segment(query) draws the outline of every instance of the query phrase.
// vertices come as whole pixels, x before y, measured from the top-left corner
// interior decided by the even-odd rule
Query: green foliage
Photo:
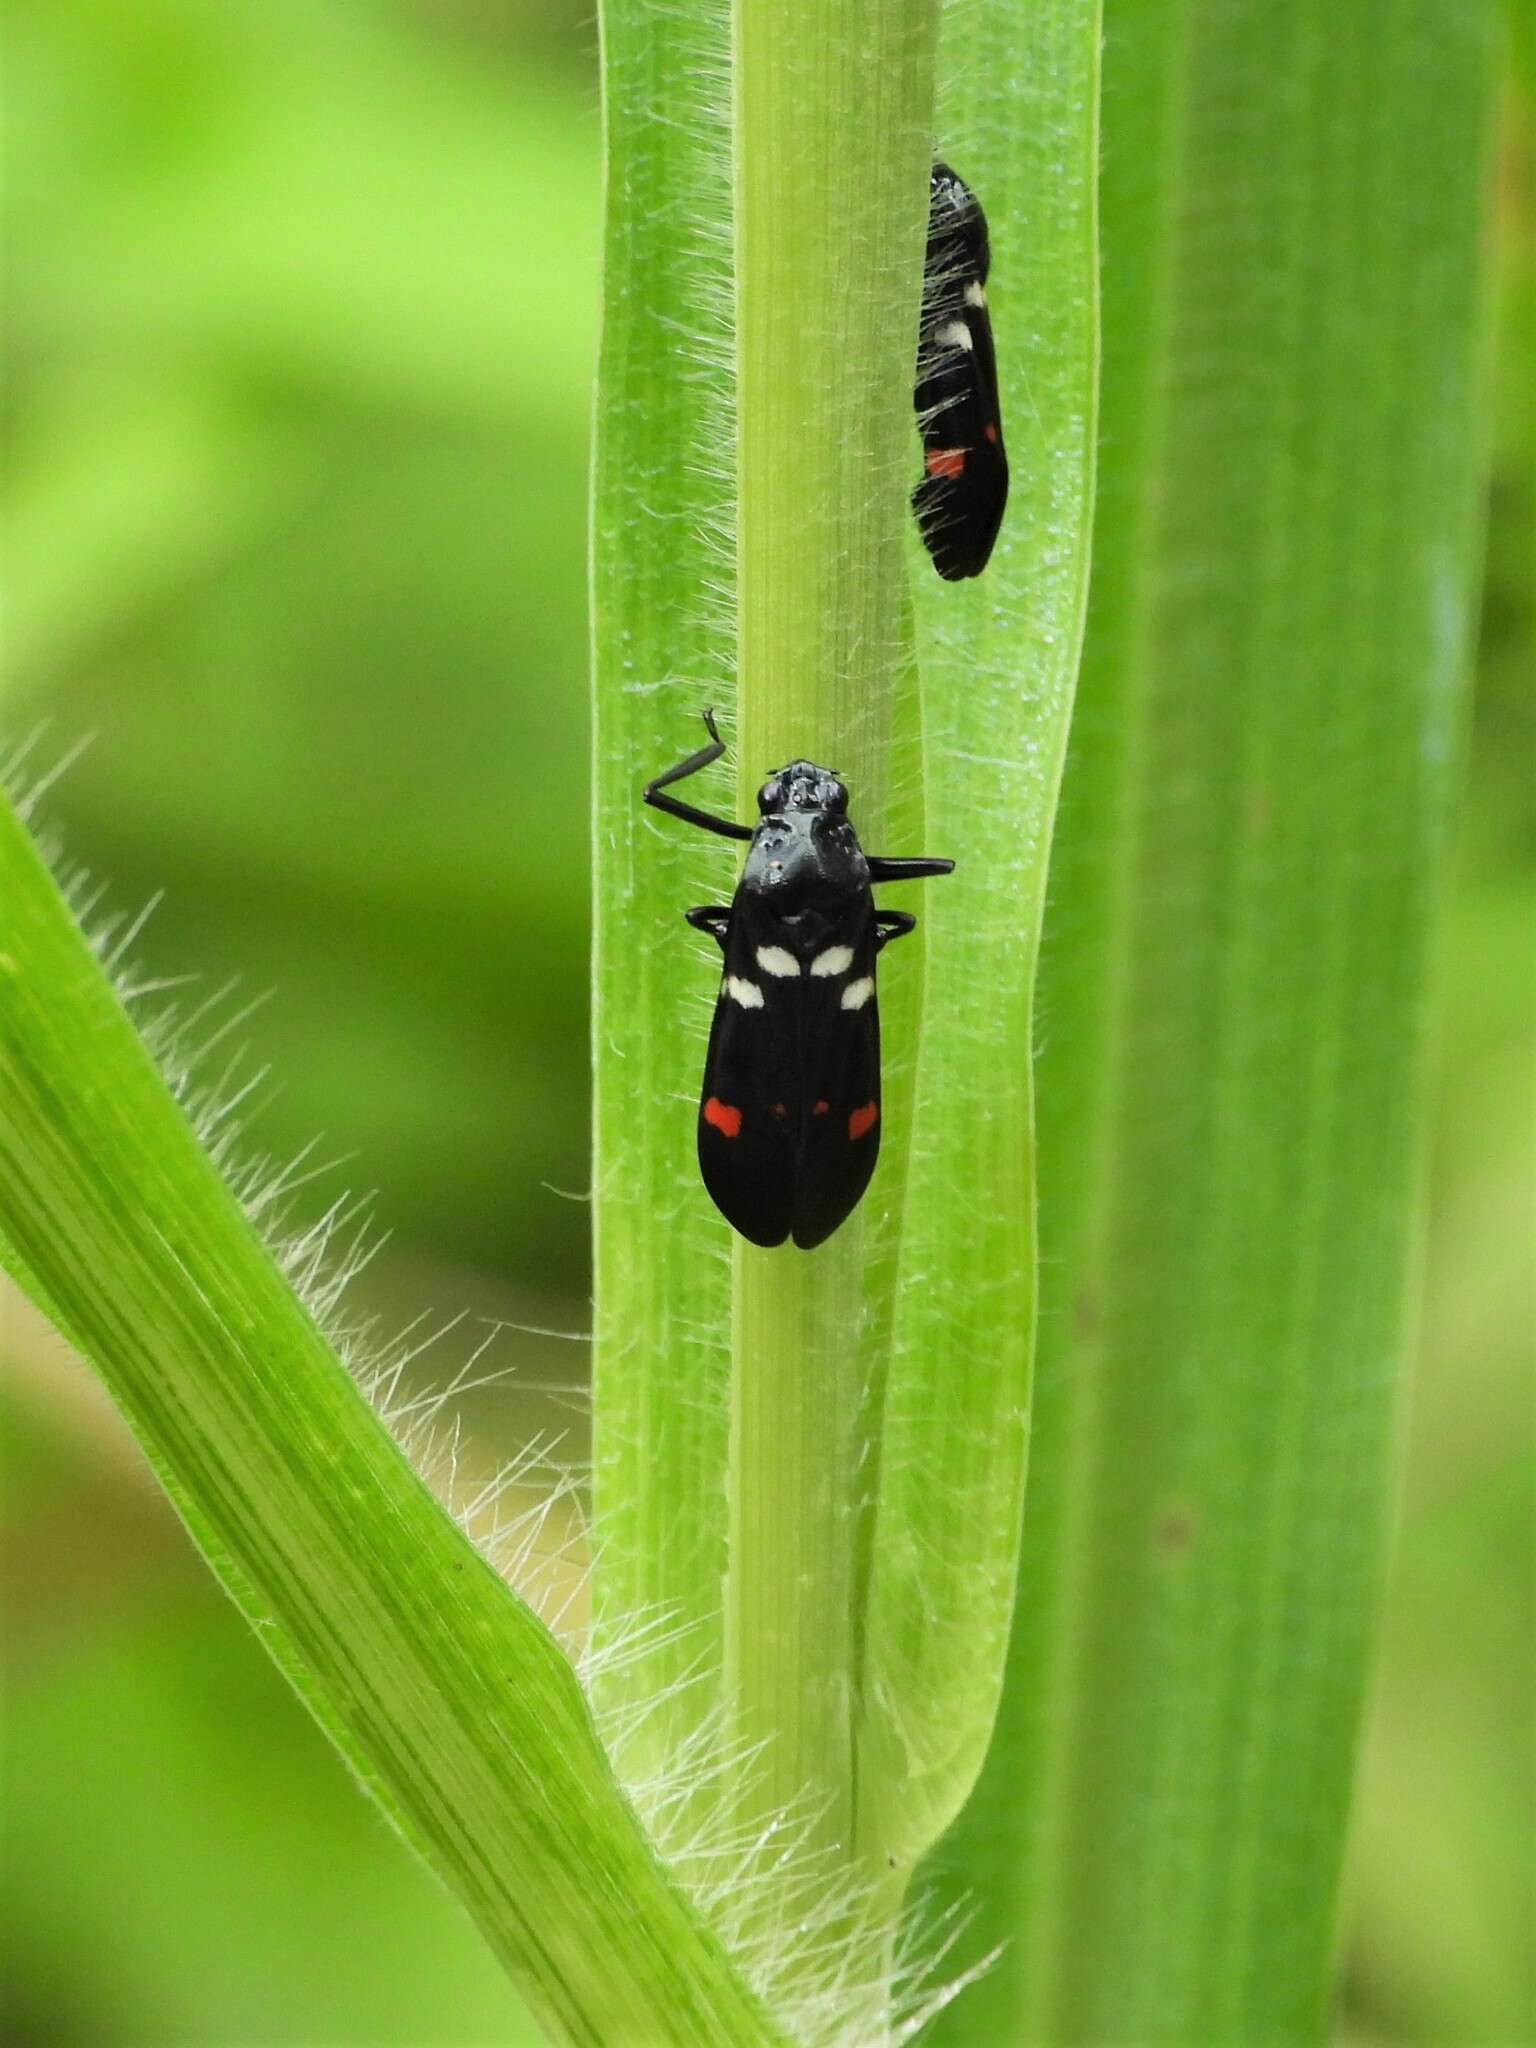
[[[699,834],[671,829],[640,810],[639,787],[701,738],[701,703],[731,704],[729,512],[732,454],[729,305],[728,13],[719,5],[667,9],[610,5],[603,20],[608,242],[593,485],[594,867],[594,1504],[603,1536],[593,1573],[597,1634],[640,1614],[666,1614],[675,1625],[599,1687],[598,1704],[617,1712],[634,1700],[655,1703],[626,1746],[629,1769],[653,1767],[718,1709],[723,1627],[718,1592],[725,1568],[723,1517],[705,1507],[721,1497],[727,1444],[729,1279],[719,1228],[698,1190],[680,1078],[700,1071],[708,1015],[703,988],[691,985],[678,909],[716,897],[718,857]],[[729,802],[719,777],[701,781],[699,802]],[[659,98],[676,112],[653,122]]]
[[[725,46],[724,16],[609,10],[610,300],[599,411],[597,533],[598,1613],[655,1602],[684,1626],[620,1676],[628,1713],[691,1667],[694,1683],[659,1704],[649,1740],[678,1739],[728,1700],[727,1729],[756,1759],[732,1797],[762,1815],[809,1808],[813,1840],[893,1893],[966,1797],[990,1729],[1012,1599],[1024,1472],[1033,1309],[1028,1019],[1047,847],[1081,627],[1092,479],[1096,8],[1062,0],[1020,29],[1005,6],[977,8],[946,45],[957,148],[985,192],[997,242],[1029,253],[1000,277],[1002,315],[1030,338],[1009,357],[1005,395],[1023,469],[1006,543],[978,591],[941,591],[910,529],[912,349],[932,134],[933,19],[919,7],[739,8],[735,30],[735,215],[717,173],[728,142],[710,75]],[[924,976],[921,934],[893,956],[883,984],[889,1069],[881,1167],[861,1211],[816,1254],[734,1247],[726,1295],[728,1233],[696,1181],[689,1127],[713,983],[675,922],[684,904],[729,893],[734,858],[636,812],[637,784],[692,743],[704,672],[712,698],[734,648],[739,814],[772,764],[806,752],[846,774],[866,846],[957,855],[958,876],[914,897],[946,972]],[[725,461],[724,350],[736,357],[736,473]],[[722,299],[715,265],[735,218],[735,300]],[[681,329],[697,361],[685,380],[671,364]],[[677,112],[652,122],[659,68]],[[733,556],[701,554],[700,535],[733,538]],[[1021,93],[1043,116],[1028,128],[1012,117]],[[908,573],[920,589],[916,670]]]
[[[462,1900],[556,2039],[600,2044],[630,2029],[752,2043],[773,2038],[711,1937],[679,1899],[614,1784],[566,1657],[430,1496],[290,1288],[156,1070],[16,816],[0,808],[0,894],[7,912],[0,990],[0,1243],[20,1253],[14,1279],[36,1279],[60,1329],[102,1374],[211,1565],[369,1789]]]
[[[1427,946],[1457,769],[1479,545],[1481,294],[1477,259],[1489,135],[1491,14],[1450,1],[1417,7],[1305,5],[1274,14],[1172,4],[1110,13],[1106,52],[1104,429],[1088,642],[1057,850],[1042,1002],[1051,1041],[1041,1068],[1044,1382],[1013,1664],[994,1766],[968,1828],[968,1872],[1012,1946],[960,2025],[961,2038],[1313,2039],[1328,2004],[1337,1875],[1386,1524],[1397,1367],[1405,1350],[1404,1279],[1415,1205]]]
[[[9,597],[3,723],[24,733],[40,717],[59,753],[83,730],[99,735],[50,802],[72,852],[131,908],[164,887],[141,951],[154,972],[235,975],[274,1000],[247,1027],[278,1083],[258,1140],[287,1157],[323,1130],[326,1151],[355,1152],[394,1241],[358,1284],[393,1327],[425,1301],[583,1325],[584,1179],[581,487],[598,252],[595,93],[570,4],[490,10],[456,0],[24,0],[11,12]],[[1413,151],[1398,126],[1413,32],[1460,20],[1476,34],[1485,7],[1334,10],[1115,1],[1106,11],[1109,364],[1102,541],[1140,504],[1155,569],[1138,765],[1107,758],[1120,701],[1122,612],[1102,578],[1056,866],[1037,1070],[1045,1191],[1044,1370],[1026,1595],[1040,1601],[980,1811],[945,1845],[944,1866],[1017,1939],[953,2015],[964,2040],[1019,2038],[1019,1996],[1057,2035],[1100,1989],[1122,2000],[1146,1901],[1155,1963],[1191,1965],[1184,1816],[1212,1818],[1189,1738],[1136,1708],[1160,1649],[1199,1655],[1230,1710],[1246,1671],[1246,1629],[1209,1547],[1156,1578],[1134,1540],[1147,1489],[1132,1455],[1206,1411],[1168,1336],[1166,1297],[1149,1323],[1145,1370],[1132,1366],[1130,1260],[1158,1218],[1117,1198],[1113,1322],[1086,1340],[1070,1320],[1077,1265],[1059,1266],[1084,1194],[1118,1157],[1162,1173],[1171,1214],[1157,1239],[1183,1280],[1200,1146],[1178,1148],[1223,1050],[1201,1068],[1174,1003],[1194,972],[1180,935],[1203,933],[1203,974],[1232,922],[1216,931],[1207,855],[1249,758],[1213,774],[1208,834],[1192,779],[1274,687],[1273,632],[1214,675],[1233,647],[1237,539],[1252,539],[1246,485],[1327,476],[1329,517],[1358,534],[1346,456],[1381,503],[1385,391],[1429,331],[1450,258],[1436,230],[1409,264],[1404,236],[1434,208],[1463,204],[1476,150],[1445,167],[1461,59],[1417,85]],[[388,1832],[152,1502],[131,1446],[119,1447],[56,1349],[0,1304],[0,1421],[47,1413],[47,1454],[28,1430],[6,1473],[8,2018],[37,2039],[440,2042],[448,2024],[477,2039],[519,2026],[470,1927]],[[1403,1538],[1357,1820],[1342,1966],[1343,2039],[1484,2045],[1529,2031],[1532,374],[1529,110],[1513,112],[1500,165],[1507,290],[1478,739],[1448,961],[1422,1356]],[[710,997],[681,905],[716,895],[729,857],[682,830],[634,817],[635,785],[676,755],[702,702],[732,703],[732,535],[718,525],[733,456],[729,251],[719,234],[730,60],[722,9],[661,7],[608,22],[610,143],[644,295],[610,303],[608,371],[629,321],[630,408],[663,428],[621,506],[633,552],[601,597],[628,665],[599,733],[600,829],[645,890],[623,899],[609,943],[660,1027],[656,1062],[622,1000],[605,1116],[644,1127],[637,1204],[656,1199],[634,1508],[606,1580],[618,1615],[660,1602],[692,1625],[657,1637],[613,1692],[661,1703],[628,1755],[643,1769],[708,1708],[710,1688],[668,1690],[702,1646],[719,1661],[723,1519],[696,1551],[676,1505],[719,1485],[727,1452],[724,1234],[697,1191],[686,1132]],[[1051,9],[1007,9],[1017,46],[967,40],[973,7],[946,11],[937,137],[975,175],[996,221],[1000,324],[1015,508],[996,575],[1026,547],[1031,591],[1070,577],[1040,506],[1077,477],[1064,453],[1073,303],[1061,269],[1033,274],[1069,207],[1052,108],[1071,96]],[[888,1150],[881,1174],[923,1185],[914,1089],[943,1108],[951,1055],[1013,1027],[975,1008],[940,1021],[979,971],[959,960],[975,838],[1021,851],[997,820],[982,833],[958,794],[985,766],[955,753],[921,787],[914,701],[899,698],[889,785],[860,771],[868,839],[962,855],[950,880],[908,899],[924,919],[881,987],[888,1029]],[[1123,895],[1137,1012],[1106,1072],[1112,1146],[1078,1157],[1079,1098],[1093,1092],[1106,912],[1094,850]],[[930,757],[937,646],[927,607],[961,641],[945,718],[964,705],[965,641],[1020,664],[1035,689],[1046,647],[988,642],[990,577],[974,592],[941,591],[915,557]],[[1323,673],[1302,694],[1330,729],[1384,604],[1355,618],[1353,572],[1299,641]],[[488,1466],[548,1418],[492,1389],[466,1417],[466,1448]],[[1262,1444],[1240,1458],[1204,1526],[1226,1533],[1271,1472]],[[876,1186],[862,1219],[877,1301],[901,1246]],[[1176,759],[1164,741],[1176,669],[1213,721]],[[1397,419],[1406,460],[1425,423],[1466,417],[1426,385]],[[1123,1872],[1113,1844],[1157,1793],[1166,1862],[1141,1835]],[[934,1373],[936,1400],[984,1399],[971,1356]],[[951,1514],[953,1551],[917,1557],[938,1583],[985,1534]],[[1339,1643],[1350,1622],[1317,1578],[1306,1624]],[[1240,1178],[1231,1227],[1285,1231]],[[1295,1050],[1292,984],[1276,986],[1274,1064]],[[1345,406],[1329,346],[1374,351]],[[1253,734],[1254,759],[1293,763],[1306,734]],[[1266,444],[1244,346],[1281,403]],[[932,1204],[904,1202],[902,1236],[946,1226]],[[1283,1933],[1300,1861],[1280,1872],[1271,1919]],[[1159,366],[1147,456],[1136,379]],[[1402,1050],[1384,1028],[1383,1094],[1401,1086]],[[1508,0],[1528,84],[1530,0]],[[1288,1169],[1272,1130],[1254,1156],[1262,1180]],[[1294,172],[1307,199],[1293,234],[1281,189]],[[1374,279],[1351,331],[1344,277]],[[624,1272],[624,1231],[610,1235],[602,1286]],[[919,1458],[945,1448],[910,1401]],[[922,1370],[937,1361],[920,1327],[900,1348]],[[667,95],[684,96],[686,134],[672,147]],[[1144,850],[1133,874],[1115,791]],[[535,1340],[506,1333],[496,1350],[526,1361]],[[1064,1421],[1089,1478],[1063,1470]]]
[[[904,1864],[927,1849],[969,1796],[993,1725],[1015,1592],[1027,1453],[1036,1304],[1033,1109],[1033,999],[1052,824],[1081,645],[1094,485],[1098,320],[1097,204],[1099,15],[1097,0],[1055,0],[1055,4],[955,8],[946,12],[940,54],[942,147],[985,198],[994,256],[987,297],[1002,336],[1001,399],[1014,482],[1004,534],[983,579],[955,587],[937,579],[912,536],[921,680],[926,843],[957,860],[957,871],[923,900],[927,948],[904,1204],[895,1238],[896,1290],[888,1308],[891,1353],[873,1369],[883,1396],[863,1678],[860,1786],[864,1838]]]

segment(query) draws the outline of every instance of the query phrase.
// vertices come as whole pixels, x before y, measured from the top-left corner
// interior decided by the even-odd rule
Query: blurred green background
[[[360,1290],[396,1326],[425,1308],[568,1332],[586,1325],[586,781],[584,491],[600,256],[595,33],[587,6],[541,0],[23,0],[9,10],[11,251],[7,497],[10,599],[0,723],[46,762],[95,735],[49,802],[69,846],[127,910],[166,890],[138,954],[148,970],[270,996],[239,1034],[271,1074],[252,1142],[283,1157],[322,1133],[326,1194],[373,1187],[389,1240]],[[0,1332],[7,1656],[3,1899],[7,2044],[465,2043],[527,2039],[514,2002],[470,1930],[370,1811],[196,1560],[112,1415],[55,1341],[13,1305]],[[1352,2044],[1534,2039],[1536,1470],[1531,1401],[1536,867],[1536,323],[1530,102],[1511,81],[1499,197],[1500,353],[1488,582],[1469,788],[1448,922],[1433,1126],[1423,1340],[1409,1417],[1405,1509],[1351,1861],[1339,2029]],[[561,1456],[582,1457],[581,1346],[508,1330],[488,1361],[522,1375],[465,1400],[466,1427],[487,1465],[537,1428],[566,1430]],[[447,1378],[469,1348],[461,1331],[417,1368]]]

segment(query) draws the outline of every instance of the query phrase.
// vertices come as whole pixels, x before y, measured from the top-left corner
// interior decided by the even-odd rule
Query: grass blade
[[[0,802],[0,897],[7,913],[0,969],[0,1250],[105,1378],[210,1564],[364,1783],[460,1898],[556,2040],[594,2044],[629,2038],[758,2042],[773,2038],[758,2009],[655,1859],[600,1750],[575,1676],[558,1647],[432,1499],[282,1276],[156,1070],[13,810]]]
[[[700,1191],[690,1137],[713,992],[703,946],[682,929],[680,911],[719,892],[718,848],[639,805],[642,784],[699,742],[702,705],[734,706],[733,440],[728,5],[719,0],[669,8],[643,0],[608,0],[603,10],[606,194],[604,321],[598,384],[593,512],[594,834],[594,1496],[599,1543],[592,1580],[599,1642],[638,1615],[668,1620],[597,1685],[598,1705],[626,1721],[625,1769],[653,1770],[718,1709],[722,1656],[720,1590],[726,1567],[725,1485],[731,1273],[723,1230]],[[702,778],[695,801],[730,806],[725,775]]]
[[[952,1819],[973,1785],[992,1729],[1015,1592],[1028,1436],[1035,1302],[1031,1010],[1052,823],[1081,645],[1092,517],[1097,356],[1097,81],[1100,29],[1097,0],[1048,0],[1026,12],[1000,1],[947,11],[941,53],[940,149],[984,199],[994,259],[988,294],[999,345],[1002,410],[1014,479],[1005,531],[985,576],[967,585],[942,584],[913,541],[927,777],[927,838],[958,867],[924,902],[928,955],[896,1312],[884,1406],[863,1683],[860,1825],[869,1847],[906,1870]]]
[[[658,76],[637,68],[641,17],[610,11],[610,147],[645,155],[646,171],[610,179],[610,258],[619,266],[600,411],[597,652],[599,1025],[599,1133],[599,1329],[613,1332],[598,1384],[599,1487],[617,1515],[603,1521],[602,1603],[660,1604],[680,1615],[710,1679],[722,1668],[738,1739],[762,1754],[749,1802],[763,1816],[810,1806],[813,1837],[894,1891],[970,1787],[991,1724],[1015,1579],[1033,1317],[1029,1011],[1049,833],[1081,633],[1091,501],[1096,279],[1093,231],[1098,13],[1091,0],[1054,0],[1021,25],[1003,4],[956,11],[946,32],[943,144],[984,192],[998,248],[1008,410],[1020,478],[1007,538],[986,581],[968,591],[939,585],[912,533],[905,502],[916,466],[911,393],[937,15],[925,7],[802,0],[792,12],[738,0],[733,49],[735,208],[721,219],[719,186],[699,184],[722,140],[689,83],[719,58],[713,17],[668,18],[661,35],[684,38]],[[705,846],[714,884],[678,880],[679,830],[636,821],[636,783],[693,739],[660,622],[683,619],[699,573],[697,539],[734,520],[738,601],[737,815],[751,815],[756,784],[775,762],[808,753],[847,775],[866,846],[960,853],[963,877],[910,897],[946,950],[923,1015],[922,930],[885,977],[887,1134],[878,1177],[861,1211],[815,1255],[735,1248],[728,1534],[720,1529],[722,1382],[711,1330],[724,1234],[696,1186],[677,1101],[699,1072],[711,976],[692,994],[693,948],[655,925],[691,900],[722,900],[732,884],[729,856]],[[736,238],[737,502],[695,450],[725,400],[678,377],[673,328],[710,319],[711,350],[726,332],[696,273],[726,225]],[[637,727],[667,708],[673,737],[614,772]],[[709,1682],[657,1722],[678,1740],[717,1697]],[[657,467],[681,450],[686,477],[658,519]],[[919,717],[909,580],[915,573],[924,675]],[[969,1196],[979,1153],[988,1163],[986,1216]],[[930,848],[924,795],[949,828]],[[933,1511],[971,1487],[964,1515]]]
[[[1105,339],[1102,458],[1088,642],[1058,840],[1041,1000],[1052,1038],[1040,1072],[1044,1300],[1041,1392],[1019,1624],[994,1759],[955,1853],[988,1903],[983,1934],[1012,1940],[955,2039],[1298,2041],[1325,2023],[1335,1891],[1362,1688],[1382,1561],[1415,1179],[1427,937],[1455,775],[1478,554],[1482,213],[1494,13],[1456,0],[1236,9],[1202,0],[1109,8],[1105,54]]]

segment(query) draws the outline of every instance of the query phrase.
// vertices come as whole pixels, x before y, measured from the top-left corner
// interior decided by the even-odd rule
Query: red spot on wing
[[[703,1110],[704,1121],[716,1128],[728,1139],[735,1139],[739,1134],[742,1123],[743,1113],[741,1108],[724,1104],[712,1095],[705,1103]]]
[[[967,451],[963,448],[950,449],[937,449],[928,451],[925,457],[925,469],[928,475],[953,479],[962,476],[965,467]]]
[[[997,423],[989,422],[984,427],[984,435],[988,442],[995,444],[999,439]]]
[[[866,1134],[873,1127],[879,1116],[878,1104],[872,1100],[864,1106],[852,1112],[849,1118],[849,1140],[857,1140]]]
[[[829,1102],[824,1099],[818,1099],[814,1106],[813,1115],[820,1116],[828,1113],[830,1106]]]

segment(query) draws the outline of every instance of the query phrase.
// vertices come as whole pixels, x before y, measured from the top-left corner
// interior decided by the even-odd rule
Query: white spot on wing
[[[731,976],[726,978],[725,986],[726,992],[739,1006],[748,1009],[765,1007],[762,989],[756,984],[741,977]]]
[[[984,287],[978,281],[972,280],[966,285],[964,294],[965,302],[972,307],[979,309],[985,308],[987,301]]]
[[[844,988],[841,998],[841,1008],[846,1011],[855,1011],[861,1009],[870,999],[874,993],[875,983],[871,976],[863,976],[851,982]]]
[[[799,963],[793,954],[784,948],[773,946],[760,946],[756,952],[756,963],[763,972],[778,977],[797,977],[801,971]]]
[[[852,963],[854,949],[845,945],[834,945],[826,948],[816,956],[811,965],[810,971],[813,977],[829,977],[844,974]]]
[[[952,321],[946,323],[937,330],[937,341],[944,346],[970,351],[974,348],[974,341],[969,329],[962,321]]]

